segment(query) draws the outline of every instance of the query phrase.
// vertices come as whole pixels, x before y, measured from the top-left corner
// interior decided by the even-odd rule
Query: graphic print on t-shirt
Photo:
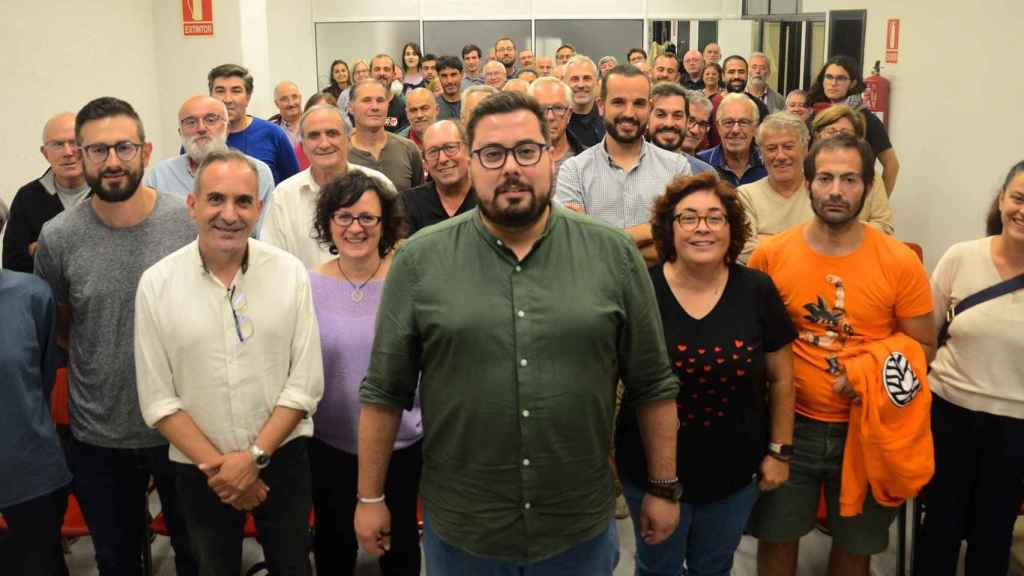
[[[804,320],[814,325],[821,326],[824,332],[820,333],[805,329],[799,332],[800,339],[829,352],[826,357],[828,374],[839,375],[842,371],[838,361],[836,353],[844,348],[848,340],[855,332],[846,315],[844,280],[835,274],[827,274],[825,278],[827,284],[834,288],[834,305],[830,307],[827,302],[826,297],[818,295],[816,301],[804,304],[803,308],[809,313],[804,316]]]
[[[737,393],[737,381],[742,382],[750,368],[753,352],[761,343],[748,343],[735,338],[732,342],[719,345],[690,345],[680,342],[670,353],[676,373],[679,377],[680,394],[677,399],[680,427],[700,426],[711,428],[715,419],[724,417]]]

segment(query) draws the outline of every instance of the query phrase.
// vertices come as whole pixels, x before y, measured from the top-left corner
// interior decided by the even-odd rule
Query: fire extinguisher
[[[889,109],[890,81],[884,77],[880,75],[880,61],[876,61],[871,75],[864,80],[865,84],[865,89],[861,97],[869,110],[876,114],[886,127],[889,128]]]

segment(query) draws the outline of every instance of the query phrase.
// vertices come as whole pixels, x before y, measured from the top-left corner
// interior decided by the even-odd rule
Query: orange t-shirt
[[[806,224],[793,228],[762,243],[750,259],[749,265],[770,275],[781,295],[799,335],[793,345],[796,412],[816,420],[832,422],[849,421],[850,399],[833,392],[833,383],[843,371],[843,358],[858,354],[861,344],[887,338],[895,331],[897,318],[909,318],[932,313],[932,298],[927,274],[916,254],[903,243],[865,225],[863,244],[850,254],[837,257],[820,255],[812,250],[804,236]]]

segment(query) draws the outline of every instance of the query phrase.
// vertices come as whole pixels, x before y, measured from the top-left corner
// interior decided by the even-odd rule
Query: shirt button
[[[518,265],[514,267],[516,272],[520,272],[521,270],[521,266]]]
[[[522,412],[522,416],[527,419],[530,415],[530,411],[528,410],[523,410]]]
[[[522,367],[526,367],[528,364],[528,360],[524,358],[520,360],[520,364]]]
[[[524,505],[524,509],[528,510],[531,508],[531,504],[530,502],[526,502]]]
[[[525,313],[523,310],[519,310],[517,313],[517,315],[520,319],[521,318],[525,317]]]
[[[499,239],[500,240],[496,240],[496,244],[499,246],[503,246],[503,242]]]
[[[530,465],[530,461],[528,458],[523,460],[523,466],[529,467],[528,466]]]

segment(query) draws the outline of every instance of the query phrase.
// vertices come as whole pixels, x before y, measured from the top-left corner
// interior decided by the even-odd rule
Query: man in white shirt
[[[198,239],[169,255],[144,272],[135,299],[135,359],[140,408],[147,425],[157,428],[170,442],[169,458],[176,464],[177,483],[201,576],[239,573],[245,511],[252,511],[271,573],[304,574],[311,492],[306,439],[314,430],[311,417],[324,390],[319,334],[306,270],[296,258],[249,237],[259,214],[257,167],[244,155],[233,150],[209,153],[197,173],[197,188],[186,200],[198,230]]]
[[[390,180],[380,172],[347,162],[349,150],[347,126],[338,107],[319,105],[308,109],[299,120],[303,149],[310,162],[309,168],[284,181],[277,188],[266,211],[265,220],[261,232],[261,239],[298,257],[308,270],[334,257],[325,246],[312,237],[314,214],[320,188],[336,176],[352,171],[360,171],[381,180],[389,190],[395,190]]]

